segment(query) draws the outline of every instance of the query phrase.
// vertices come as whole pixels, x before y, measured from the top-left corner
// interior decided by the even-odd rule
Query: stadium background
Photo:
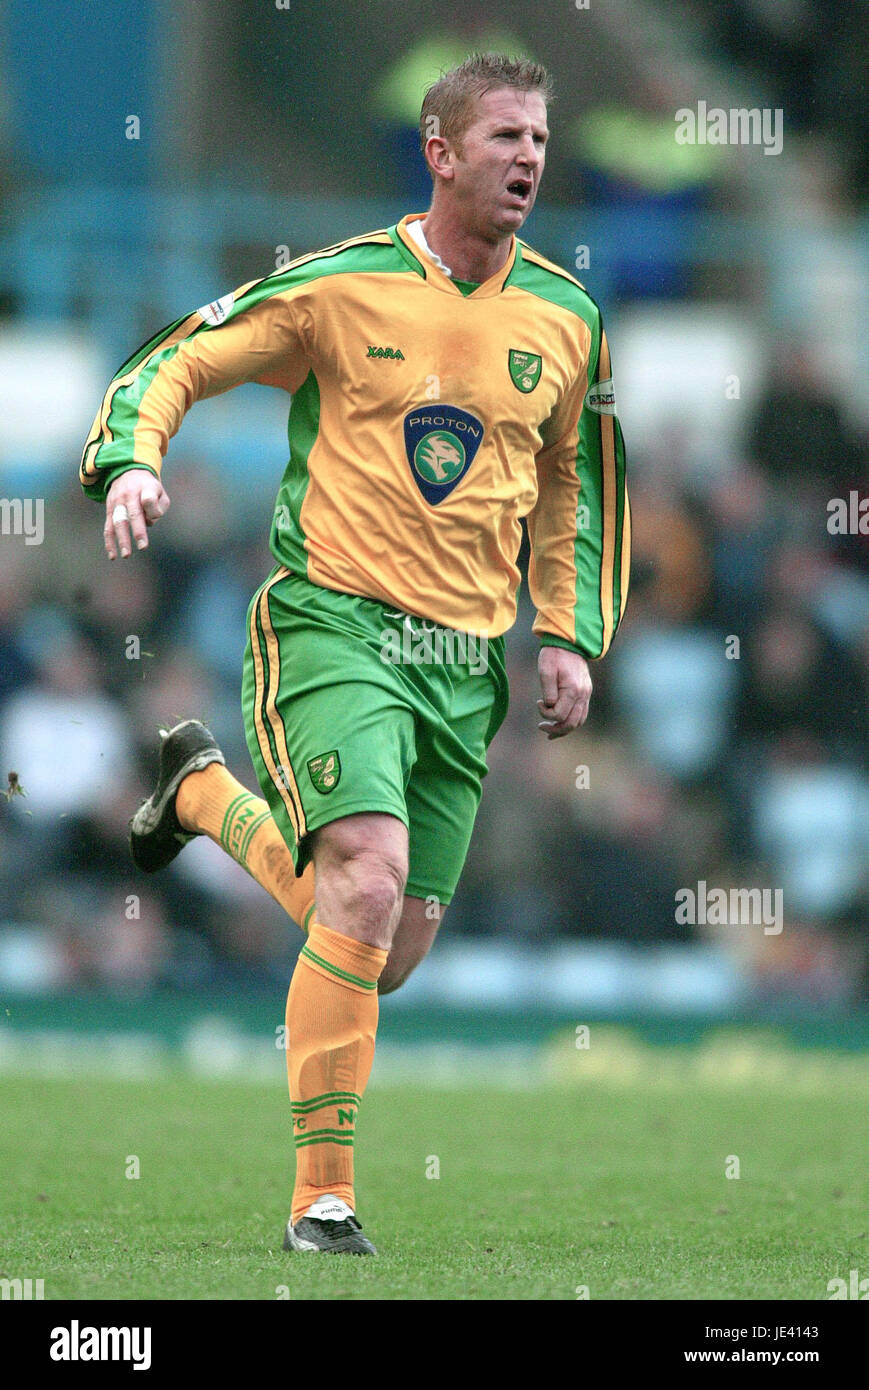
[[[422,86],[472,47],[504,47],[544,61],[558,87],[543,195],[522,236],[582,280],[605,310],[629,460],[635,536],[632,594],[620,636],[596,676],[591,717],[581,735],[550,744],[535,729],[535,648],[526,593],[509,644],[512,711],[496,743],[466,875],[431,958],[383,1008],[378,1068],[465,1067],[475,1048],[520,1072],[559,1036],[571,1050],[577,1025],[628,1024],[652,1041],[703,1037],[720,1025],[779,1029],[795,1041],[858,1049],[869,1034],[867,698],[869,675],[869,537],[828,531],[828,503],[867,486],[869,263],[865,6],[617,0],[590,6],[491,0],[479,22],[466,4],[239,3],[71,5],[5,0],[0,22],[0,495],[44,502],[44,538],[0,537],[0,771],[16,771],[26,795],[0,803],[0,1065],[144,1065],[179,1052],[200,1069],[280,1076],[273,1040],[300,937],[270,900],[210,843],[197,841],[158,879],[137,876],[126,853],[127,818],[153,782],[157,725],[196,715],[213,727],[237,776],[252,785],[238,702],[245,605],[268,568],[268,520],[285,457],[286,398],[249,387],[196,407],[171,447],[165,476],[173,505],[146,554],[110,567],[101,548],[102,510],[82,498],[75,467],[93,413],[114,367],[162,324],[290,258],[425,207],[428,186],[413,132]],[[783,110],[784,147],[676,145],[674,113],[698,103]],[[782,890],[784,929],[677,924],[674,894],[699,885]]]

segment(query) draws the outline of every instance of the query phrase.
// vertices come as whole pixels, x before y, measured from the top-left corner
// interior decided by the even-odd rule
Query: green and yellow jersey
[[[111,381],[83,450],[80,475],[85,492],[101,501],[114,478],[132,466],[159,473],[170,441],[193,403],[249,381],[280,387],[291,393],[288,463],[277,495],[270,544],[276,562],[328,589],[368,597],[457,630],[499,636],[515,621],[521,518],[527,517],[531,547],[529,582],[540,637],[597,658],[605,653],[619,624],[627,598],[630,534],[623,440],[615,411],[608,347],[598,308],[578,281],[514,237],[505,267],[471,292],[456,285],[407,232],[417,213],[390,227],[314,252],[171,324],[129,359]]]

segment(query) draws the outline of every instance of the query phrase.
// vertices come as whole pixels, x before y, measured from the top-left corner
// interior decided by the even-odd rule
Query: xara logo
[[[369,345],[367,355],[370,358],[405,360],[404,355],[400,349],[395,349],[390,346],[385,347]]]

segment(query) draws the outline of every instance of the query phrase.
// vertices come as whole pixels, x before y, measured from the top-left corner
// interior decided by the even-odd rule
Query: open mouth
[[[533,186],[530,180],[519,179],[512,182],[507,188],[508,193],[522,200],[526,200],[530,195]]]

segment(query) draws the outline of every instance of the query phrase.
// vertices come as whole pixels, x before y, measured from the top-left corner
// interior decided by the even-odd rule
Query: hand
[[[578,654],[560,647],[543,646],[539,652],[538,669],[544,699],[536,701],[541,719],[538,728],[546,732],[548,740],[561,737],[584,723],[587,717],[592,688],[591,676],[586,659]]]
[[[115,560],[118,554],[125,558],[131,554],[133,540],[139,550],[148,546],[147,529],[169,509],[170,499],[159,479],[149,470],[136,468],[121,474],[112,484],[106,496],[106,519],[104,529],[104,541],[109,560]]]

